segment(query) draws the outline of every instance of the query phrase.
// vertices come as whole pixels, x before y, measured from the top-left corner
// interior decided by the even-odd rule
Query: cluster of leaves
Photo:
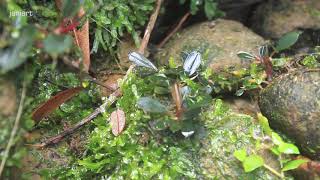
[[[130,1],[122,0],[118,1],[108,0],[97,0],[86,2],[85,6],[89,15],[89,20],[96,24],[95,32],[95,36],[93,45],[92,52],[97,52],[100,45],[104,50],[112,52],[117,43],[119,38],[123,36],[126,32],[127,33],[131,34],[134,41],[136,45],[139,45],[139,33],[136,31],[139,27],[144,25],[148,19],[148,15],[153,9],[155,0],[136,0]]]
[[[219,9],[218,8],[218,3],[215,1],[217,0],[190,0],[190,11],[193,15],[197,13],[200,9],[200,7],[203,7],[205,13],[208,19],[211,20],[216,17],[220,17],[224,15],[224,13]],[[179,0],[180,4],[182,4],[186,3],[186,0]]]
[[[298,159],[292,160],[289,155],[296,155],[300,154],[299,149],[293,144],[285,142],[279,135],[270,128],[267,118],[260,114],[258,114],[258,119],[264,133],[261,137],[255,137],[256,141],[256,150],[249,152],[244,148],[234,152],[234,156],[240,161],[241,161],[245,172],[250,172],[260,167],[264,167],[271,171],[275,174],[279,176],[280,178],[284,178],[284,172],[290,170],[298,168],[302,164],[307,162],[309,160],[303,159]],[[281,168],[281,172],[278,172],[266,164],[262,156],[258,155],[256,152],[262,149],[266,149],[270,151],[278,157],[279,163]],[[266,142],[270,140],[270,142]]]

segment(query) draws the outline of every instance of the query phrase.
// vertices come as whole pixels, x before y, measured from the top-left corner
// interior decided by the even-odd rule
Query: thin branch
[[[13,129],[12,129],[10,137],[4,153],[3,159],[2,159],[0,167],[0,177],[1,177],[6,161],[9,155],[10,149],[12,146],[14,142],[14,138],[17,132],[19,125],[19,124],[23,110],[23,106],[26,94],[27,84],[27,83],[24,79],[22,90],[21,97],[18,110],[15,121]]]
[[[156,8],[152,15],[151,16],[149,22],[145,31],[144,36],[139,49],[139,53],[144,54],[145,48],[147,47],[150,37],[151,33],[153,29],[159,13],[160,11],[161,3],[162,5],[162,0],[157,0],[156,4]]]
[[[189,12],[185,14],[181,19],[176,27],[161,41],[157,46],[158,49],[162,48],[165,43],[178,31],[180,30],[183,24],[191,14],[189,13],[191,12]]]

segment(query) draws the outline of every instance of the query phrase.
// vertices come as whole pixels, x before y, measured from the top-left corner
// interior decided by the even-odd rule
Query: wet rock
[[[254,16],[253,17],[253,22],[252,28],[257,32],[265,37],[277,39],[286,33],[299,29],[320,29],[320,0],[309,0],[305,1],[297,0],[271,0],[263,4],[258,7]]]
[[[0,79],[0,115],[7,116],[14,115],[16,112],[16,98],[17,100],[16,93],[16,89],[13,83],[9,81],[4,79]]]
[[[255,145],[255,137],[251,136],[253,131],[256,136],[262,136],[262,130],[251,116],[235,112],[225,107],[225,104],[220,104],[216,102],[213,108],[205,112],[202,117],[204,121],[207,133],[207,136],[203,138],[201,142],[202,146],[200,152],[200,165],[207,177],[214,179],[279,179],[269,171],[263,168],[259,168],[249,173],[244,172],[241,162],[234,157],[233,153],[237,150],[244,148],[247,152],[252,152],[254,150],[264,159],[265,163],[279,171],[279,162],[277,162],[277,158],[273,154],[266,150],[256,151]]]
[[[238,98],[232,97],[234,98],[230,98],[224,99],[224,101],[233,111],[234,112],[242,114],[251,115],[249,116],[255,117],[258,112],[260,112],[257,101],[251,100],[247,98]]]
[[[274,80],[269,86],[262,90],[259,101],[259,105],[262,113],[269,119],[271,127],[284,133],[296,143],[305,154],[320,161],[320,70],[311,70],[299,69],[301,70],[296,70],[288,74],[283,75]]]
[[[254,33],[240,23],[235,21],[219,19],[219,20],[197,24],[187,28],[173,37],[156,56],[157,62],[160,62],[165,65],[172,56],[176,62],[181,62],[182,58],[188,53],[194,50],[200,51],[205,61],[205,65],[209,66],[215,70],[219,70],[228,67],[237,67],[246,65],[249,62],[242,62],[236,55],[238,51],[244,51],[255,52],[258,46],[264,44],[264,39]]]

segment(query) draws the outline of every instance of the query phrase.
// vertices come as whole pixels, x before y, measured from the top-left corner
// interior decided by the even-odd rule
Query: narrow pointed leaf
[[[237,54],[237,55],[240,59],[247,60],[251,60],[255,59],[255,56],[247,52],[241,51],[240,50]]]
[[[110,122],[112,129],[112,133],[116,136],[118,136],[123,130],[124,129],[126,120],[124,111],[120,109],[118,109],[116,110],[111,113]]]
[[[142,109],[146,112],[155,113],[163,113],[167,111],[167,108],[157,100],[153,99],[149,97],[141,97],[138,101],[137,103],[138,107]]]
[[[32,119],[38,122],[42,119],[50,114],[62,104],[71,98],[76,95],[82,90],[85,88],[81,87],[74,87],[76,88],[71,88],[60,92],[41,105],[36,109],[33,111],[32,115]]]
[[[299,37],[302,32],[300,31],[293,31],[295,32],[291,32],[286,34],[282,37],[281,37],[277,43],[277,44],[275,48],[278,52],[282,50],[288,49],[290,47],[294,44],[295,44]]]
[[[196,72],[196,71],[199,67],[201,63],[201,54],[199,52],[195,51],[194,51],[190,53],[187,57],[184,63],[183,67],[184,71],[188,73],[189,77],[190,76]]]
[[[130,61],[134,63],[135,65],[140,66],[146,67],[158,71],[158,70],[152,62],[146,58],[141,54],[137,52],[133,52],[129,53],[128,57]]]

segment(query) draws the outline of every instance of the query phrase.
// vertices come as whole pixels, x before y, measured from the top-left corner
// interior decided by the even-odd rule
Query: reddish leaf
[[[112,133],[116,136],[118,136],[123,130],[125,126],[125,114],[123,110],[119,109],[116,110],[111,113],[110,122],[112,129]]]
[[[74,87],[76,88],[71,88],[60,92],[41,105],[36,109],[33,111],[32,115],[32,119],[38,122],[42,119],[47,116],[60,106],[62,104],[77,94],[82,90],[85,88],[81,87]]]
[[[171,93],[171,94],[176,105],[176,115],[178,119],[181,117],[183,109],[182,108],[182,99],[180,91],[180,88],[178,83],[176,83],[172,86]]]

